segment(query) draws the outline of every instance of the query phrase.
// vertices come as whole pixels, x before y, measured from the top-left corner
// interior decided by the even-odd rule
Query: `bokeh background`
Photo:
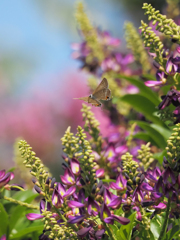
[[[61,154],[62,147],[60,139],[70,124],[74,133],[77,125],[83,125],[80,109],[82,102],[72,98],[88,95],[87,79],[88,74],[79,70],[80,64],[71,58],[72,51],[71,46],[72,42],[81,42],[74,16],[76,1],[70,0],[25,0],[12,1],[0,0],[0,117],[0,169],[6,168],[7,169],[13,166],[13,145],[16,138],[20,137],[27,140],[37,154],[50,169],[53,175],[58,176],[60,172],[62,159]],[[143,1],[139,0],[86,0],[84,2],[87,12],[93,24],[103,30],[109,30],[113,36],[121,39],[121,51],[126,52],[123,27],[125,21],[132,21],[137,28],[140,24],[140,19],[146,19],[142,7]],[[108,120],[104,115],[103,111],[95,108],[93,110],[98,118],[101,122],[101,126],[103,133],[108,125]],[[146,1],[163,12],[166,3],[162,0]]]

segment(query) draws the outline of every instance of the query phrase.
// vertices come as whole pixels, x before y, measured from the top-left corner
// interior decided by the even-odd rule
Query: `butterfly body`
[[[99,101],[101,100],[105,100],[106,101],[110,100],[111,92],[110,88],[109,90],[108,87],[108,82],[106,78],[103,78],[103,79],[98,86],[94,91],[92,94],[87,97],[78,98],[76,99],[82,100],[86,102],[90,103],[94,106],[99,107],[103,104]]]

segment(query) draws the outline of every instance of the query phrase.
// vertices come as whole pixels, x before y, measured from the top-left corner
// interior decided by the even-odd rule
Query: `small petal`
[[[154,208],[159,209],[165,209],[166,208],[166,204],[162,203],[160,203],[156,206],[154,206]]]
[[[152,87],[161,85],[164,84],[160,81],[148,80],[150,81],[146,81],[144,84],[148,87]]]
[[[80,222],[84,220],[85,216],[83,215],[79,215],[81,216],[74,216],[70,218],[67,222],[71,224],[79,223]]]
[[[105,171],[103,168],[101,168],[96,171],[96,175],[98,178],[103,176]]]
[[[77,235],[82,238],[84,238],[92,227],[91,226],[87,228],[85,227],[83,228],[78,231],[77,230]]]
[[[4,177],[6,173],[6,171],[5,170],[1,170],[0,173],[0,179]]]
[[[69,201],[68,202],[68,206],[71,208],[79,208],[84,207],[84,204],[76,201],[71,200]]]
[[[70,162],[72,172],[74,173],[72,174],[79,175],[80,173],[80,165],[79,161],[74,158],[72,158]]]
[[[126,225],[130,223],[130,220],[127,218],[115,215],[112,215],[113,219],[116,221],[117,221],[123,225]]]
[[[42,215],[42,210],[46,210],[45,209],[46,202],[45,199],[42,199],[40,202],[40,212]]]
[[[116,197],[118,198],[113,199],[109,205],[108,203],[108,207],[112,207],[114,209],[119,208],[121,204],[122,200],[121,197]]]
[[[110,225],[114,224],[114,220],[113,217],[106,217],[108,218],[104,218],[103,221],[108,224],[112,224]]]
[[[71,186],[63,196],[63,198],[66,198],[72,195],[74,195],[72,194],[76,191],[76,187],[75,186]]]
[[[149,191],[153,191],[153,188],[148,184],[144,182],[140,185],[141,190],[151,192]]]
[[[26,214],[27,219],[33,221],[31,220],[35,220],[40,219],[45,217],[40,214],[32,213],[28,213],[30,214]]]
[[[137,212],[137,216],[136,217],[138,221],[142,221],[142,217],[141,212]]]
[[[98,238],[102,237],[105,232],[105,229],[100,230],[96,231],[95,236],[97,238]]]

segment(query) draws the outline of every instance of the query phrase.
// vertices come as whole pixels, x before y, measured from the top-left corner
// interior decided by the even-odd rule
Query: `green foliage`
[[[178,236],[180,232],[180,230],[179,225],[174,225],[176,226],[172,227],[173,228],[169,230],[165,236],[164,240],[180,239],[179,238],[179,236]]]
[[[165,213],[164,215],[164,213],[160,215],[156,215],[151,221],[151,231],[153,234],[155,239],[159,239],[158,238],[160,234],[160,230],[161,231],[164,220]]]
[[[155,105],[153,106],[157,106],[160,102],[160,100],[158,94],[156,92],[152,91],[152,89],[146,86],[143,81],[138,78],[140,77],[134,76],[126,76],[118,74],[117,76],[118,78],[127,80],[128,82],[137,87],[138,87],[139,91],[139,93],[140,95],[145,97]],[[134,107],[133,104],[132,107]]]
[[[102,61],[104,57],[103,54],[103,50],[101,44],[99,43],[97,33],[95,28],[91,25],[90,21],[85,12],[82,2],[79,2],[77,5],[75,17],[76,17],[76,20],[81,30],[88,45],[91,50],[92,53],[91,54],[87,60],[88,61],[89,59],[90,63],[95,56],[100,62]]]
[[[134,56],[136,61],[141,64],[144,73],[148,72],[151,68],[151,66],[149,62],[149,58],[145,49],[143,45],[143,42],[139,34],[133,24],[134,23],[128,22],[127,21],[124,25],[125,31],[125,38],[127,43],[127,47],[131,50]]]
[[[34,194],[32,191],[28,190],[29,191],[17,192],[13,195],[13,198],[11,198],[4,196],[4,201],[3,199],[2,205],[0,202],[0,237],[4,234],[6,234],[7,239],[12,240],[10,239],[26,240],[30,238],[33,239],[38,239],[38,237],[41,233],[43,229],[44,225],[39,221],[37,221],[32,223],[24,216],[33,209],[29,210],[29,208],[33,208],[37,207],[31,204],[30,204],[36,198],[38,194]],[[39,210],[37,211],[39,214]],[[36,208],[39,209],[38,207]]]
[[[180,44],[180,35],[179,37],[180,26],[179,26],[171,19],[167,19],[166,15],[163,15],[159,13],[159,10],[154,10],[156,9],[152,7],[151,4],[144,3],[143,8],[144,10],[145,8],[145,15],[146,13],[149,17],[148,18],[149,22],[151,20],[153,20],[153,24],[155,24],[157,23],[156,29],[161,32],[165,34],[168,37],[177,41],[178,44]],[[158,41],[157,43],[159,43]]]
[[[138,168],[139,166],[137,162],[133,160],[133,156],[130,153],[126,152],[128,153],[124,154],[121,158],[123,165],[123,173],[127,174],[129,177],[129,178],[127,181],[128,183],[132,188],[134,191],[137,186],[140,180],[140,178],[138,176],[139,172]],[[134,178],[136,182],[136,184],[134,184],[134,183]]]
[[[121,101],[123,101],[127,103],[133,107],[136,111],[142,113],[146,118],[147,119],[157,124],[162,125],[164,124],[159,120],[160,119],[156,116],[154,116],[155,108],[156,107],[149,99],[145,97],[140,94],[127,94],[121,98]]]
[[[154,129],[154,125],[152,125],[143,121],[136,121],[137,125],[141,127],[143,130],[147,131],[148,135],[153,139],[156,144],[157,147],[164,149],[166,146],[166,139],[163,134],[161,134],[155,127]]]
[[[150,142],[145,145],[141,145],[141,149],[138,150],[138,154],[137,159],[141,160],[140,161],[140,166],[143,166],[145,170],[147,170],[149,166],[154,160],[153,155],[150,151]]]
[[[161,65],[162,68],[162,70],[165,64],[165,60],[163,58],[163,52],[164,52],[163,48],[164,48],[163,44],[160,39],[159,36],[156,35],[152,29],[152,27],[150,27],[145,23],[144,23],[142,19],[140,29],[142,30],[141,33],[142,38],[144,41],[145,47],[148,47],[150,52],[153,53],[155,53],[154,59]]]
[[[100,135],[100,131],[99,127],[100,123],[95,119],[94,114],[91,110],[91,107],[87,106],[86,104],[82,104],[82,108],[81,110],[83,118],[83,121],[85,121],[84,128],[85,131],[89,133],[89,134],[92,138],[88,141],[93,145],[95,145],[95,149],[100,155],[102,143],[103,141],[101,136]]]
[[[123,225],[115,232],[116,238],[116,239],[129,240],[131,239],[132,231],[135,224],[136,212],[132,213],[128,218],[130,219],[130,223],[126,226],[123,226]]]
[[[0,227],[1,225],[0,230],[0,236],[4,235],[2,234],[7,234],[8,232],[8,228],[9,222],[8,215],[4,208],[2,204],[0,202]]]
[[[167,147],[166,147],[169,163],[174,164],[175,164],[175,162],[179,160],[180,156],[180,150],[179,152],[180,148],[180,123],[179,123],[177,124],[176,125],[174,129],[173,127],[173,131],[171,135],[167,141]]]
[[[83,129],[79,126],[78,125],[76,137],[70,131],[70,127],[66,130],[65,134],[62,139],[61,137],[62,143],[62,145],[65,146],[64,151],[70,158],[74,157],[78,157],[78,161],[80,162],[82,170],[83,170],[82,177],[85,183],[86,181],[86,177],[88,177],[90,183],[86,189],[86,190],[91,196],[91,191],[92,187],[95,183],[96,177],[95,169],[93,168],[96,164],[94,162],[94,156],[92,153],[91,145],[90,145],[89,141],[86,140],[87,137]]]

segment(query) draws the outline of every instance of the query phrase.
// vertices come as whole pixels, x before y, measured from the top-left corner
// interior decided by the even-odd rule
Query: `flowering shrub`
[[[149,4],[144,3],[143,8],[151,21],[149,25],[142,21],[140,26],[141,36],[131,23],[126,23],[125,27],[127,44],[133,53],[124,55],[116,48],[121,41],[111,36],[109,32],[100,31],[92,26],[84,10],[82,3],[77,4],[76,18],[83,38],[81,43],[73,44],[73,57],[81,62],[81,69],[90,73],[89,84],[91,91],[96,87],[98,78],[107,77],[113,98],[104,104],[103,110],[106,118],[109,118],[109,127],[102,136],[99,126],[101,123],[95,117],[90,106],[83,103],[81,111],[84,127],[77,126],[77,131],[75,135],[69,126],[61,139],[63,147],[63,156],[64,162],[61,166],[64,172],[59,179],[54,179],[28,143],[24,139],[18,142],[17,150],[26,168],[30,170],[36,194],[17,185],[7,185],[14,175],[10,172],[5,174],[5,170],[0,171],[0,185],[1,197],[3,201],[0,205],[0,229],[1,239],[66,239],[109,239],[138,240],[142,239],[163,240],[180,239],[179,217],[180,212],[180,105],[179,79],[180,67],[180,37],[179,33],[180,27],[171,19],[161,14]],[[7,190],[17,190],[21,191],[10,197]],[[168,14],[175,2],[168,1]],[[173,51],[166,48],[166,43],[170,40],[168,46],[172,47]],[[159,32],[165,35],[161,38]],[[38,201],[40,206],[36,206]]]

